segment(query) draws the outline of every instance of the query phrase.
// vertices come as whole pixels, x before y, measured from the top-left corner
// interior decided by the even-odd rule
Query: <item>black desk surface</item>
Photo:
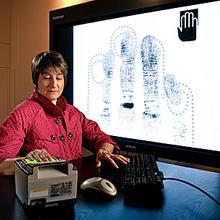
[[[97,220],[101,219],[105,220],[130,219],[137,220],[141,219],[176,220],[220,220],[220,207],[208,197],[196,189],[183,183],[169,180],[164,181],[163,200],[161,207],[157,208],[151,208],[143,206],[131,206],[125,204],[123,194],[120,185],[121,173],[118,171],[98,169],[95,166],[95,158],[92,156],[78,160],[72,162],[77,166],[79,173],[79,185],[86,179],[95,176],[101,176],[108,179],[114,183],[118,190],[117,196],[111,201],[102,201],[97,198],[89,199],[78,191],[78,198],[74,206],[63,208],[64,207],[47,208],[39,212],[29,212],[24,209],[15,194],[14,176],[0,177],[0,220],[9,219],[21,220],[32,219],[57,219],[66,220],[71,219],[82,220],[86,219],[91,220]],[[164,177],[173,177],[188,181],[201,188],[212,195],[216,200],[220,201],[220,173],[218,173],[190,168],[158,162],[159,169],[164,173]]]

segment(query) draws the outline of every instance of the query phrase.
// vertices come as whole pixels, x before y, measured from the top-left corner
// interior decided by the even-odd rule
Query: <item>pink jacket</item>
[[[88,119],[76,108],[68,104],[62,95],[58,100],[57,105],[52,104],[48,99],[36,91],[34,91],[32,97],[17,106],[13,111],[5,120],[0,127],[0,162],[8,158],[12,158],[26,155],[29,152],[35,149],[45,148],[52,156],[57,156],[67,160],[71,160],[83,157],[81,149],[82,145],[92,150],[96,150],[104,143],[112,143],[117,149],[118,147],[107,134],[101,131],[97,123]]]

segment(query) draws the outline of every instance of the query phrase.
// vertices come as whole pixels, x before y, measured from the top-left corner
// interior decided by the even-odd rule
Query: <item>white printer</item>
[[[32,161],[28,159],[19,159],[15,161],[15,186],[16,194],[19,199],[23,205],[28,207],[43,206],[45,207],[58,205],[59,203],[70,202],[75,202],[77,197],[77,187],[78,173],[77,168],[67,161],[63,160],[59,158],[53,157],[53,161],[46,162],[42,162]]]

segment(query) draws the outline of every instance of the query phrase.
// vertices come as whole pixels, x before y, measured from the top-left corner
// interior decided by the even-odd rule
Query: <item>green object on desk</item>
[[[29,164],[30,163],[34,164],[35,163],[41,163],[39,162],[35,159],[34,160],[26,159],[24,160]],[[56,159],[52,158],[51,162],[52,161],[56,161]],[[43,160],[43,162],[44,162],[44,161]]]

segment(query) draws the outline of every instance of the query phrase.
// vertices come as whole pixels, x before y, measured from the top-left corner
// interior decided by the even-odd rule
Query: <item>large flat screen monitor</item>
[[[220,70],[219,66],[220,60],[220,1],[161,1],[157,4],[153,1],[147,4],[142,1],[118,1],[116,5],[101,1],[97,1],[50,12],[50,46],[52,50],[57,50],[63,54],[69,65],[69,81],[64,94],[68,101],[84,113],[88,118],[97,121],[102,130],[111,135],[124,151],[140,152],[152,152],[161,157],[188,162],[220,167]]]

